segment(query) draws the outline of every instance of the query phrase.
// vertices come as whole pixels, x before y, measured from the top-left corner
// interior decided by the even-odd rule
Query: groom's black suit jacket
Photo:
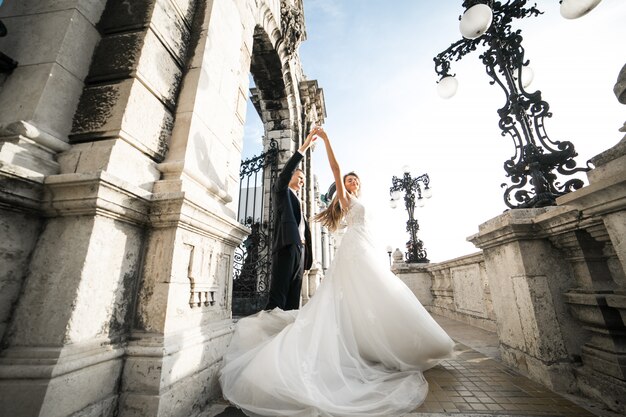
[[[276,212],[274,222],[274,237],[273,252],[277,251],[283,247],[290,244],[301,244],[301,239],[298,227],[302,214],[300,201],[293,191],[289,189],[288,185],[299,163],[303,159],[303,155],[299,152],[295,152],[293,156],[287,162],[279,175],[274,187],[275,205]],[[304,218],[305,232],[305,239],[304,270],[310,269],[312,264],[311,235],[308,223]]]

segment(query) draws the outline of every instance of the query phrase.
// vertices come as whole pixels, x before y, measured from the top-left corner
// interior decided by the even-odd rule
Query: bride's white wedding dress
[[[346,219],[348,226],[325,278],[310,301],[300,311],[284,311],[277,309],[242,319],[238,322],[231,344],[225,356],[220,378],[224,397],[242,409],[248,416],[295,416],[299,417],[330,416],[399,416],[411,411],[424,401],[429,386],[421,373],[451,355],[454,343],[428,313],[405,284],[391,272],[370,236],[364,206],[353,197]]]

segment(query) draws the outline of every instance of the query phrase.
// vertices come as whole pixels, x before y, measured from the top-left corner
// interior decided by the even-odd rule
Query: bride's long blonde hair
[[[318,221],[332,232],[336,231],[339,227],[340,221],[347,211],[349,207],[344,207],[342,208],[336,193],[335,193],[330,204],[326,209],[314,216],[314,221]],[[342,180],[345,188],[345,184],[346,178],[351,177],[349,176],[355,177],[360,180],[359,176],[353,172],[349,172],[343,176]],[[356,196],[358,198],[358,190]]]

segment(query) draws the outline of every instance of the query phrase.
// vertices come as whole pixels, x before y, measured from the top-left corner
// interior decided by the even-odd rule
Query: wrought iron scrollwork
[[[267,151],[260,155],[245,160],[241,163],[240,176],[239,221],[250,229],[250,233],[247,237],[235,250],[233,266],[233,313],[237,315],[248,315],[259,311],[265,307],[269,291],[269,283],[271,268],[271,248],[273,237],[273,208],[272,193],[267,191],[271,190],[277,176],[278,155],[279,151],[278,144],[275,140],[271,140]],[[264,198],[267,193],[268,197],[267,205]]]
[[[498,84],[505,93],[506,104],[498,110],[500,128],[503,136],[509,135],[514,142],[515,154],[504,163],[504,169],[512,184],[503,184],[505,204],[511,208],[543,207],[556,204],[556,198],[583,186],[583,181],[579,179],[571,179],[562,184],[557,181],[558,177],[554,172],[565,175],[588,171],[591,166],[579,167],[574,159],[577,155],[574,145],[568,141],[551,141],[545,130],[544,119],[552,116],[547,102],[543,100],[540,90],[530,93],[526,91],[522,81],[522,71],[530,63],[524,59],[525,52],[522,43],[521,30],[512,31],[511,24],[513,19],[539,16],[542,12],[534,6],[526,7],[527,0],[512,0],[504,3],[490,0],[466,0],[462,5],[467,8],[480,3],[489,5],[493,12],[493,21],[486,33],[475,39],[463,39],[456,42],[435,57],[435,70],[442,78],[450,75],[451,60],[459,60],[482,44],[488,48],[479,57],[486,68],[487,73],[491,79],[490,84]]]

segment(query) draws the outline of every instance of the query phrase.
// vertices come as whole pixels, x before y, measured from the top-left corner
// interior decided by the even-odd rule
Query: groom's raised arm
[[[298,150],[298,151],[294,153],[285,165],[279,175],[276,183],[274,187],[276,191],[280,191],[286,189],[299,163],[304,157],[305,151],[313,144],[314,131],[311,131],[307,136],[305,140]]]
[[[299,151],[295,152],[287,162],[281,171],[277,179],[275,186],[275,190],[280,191],[286,189],[300,161],[304,158],[304,154]]]

